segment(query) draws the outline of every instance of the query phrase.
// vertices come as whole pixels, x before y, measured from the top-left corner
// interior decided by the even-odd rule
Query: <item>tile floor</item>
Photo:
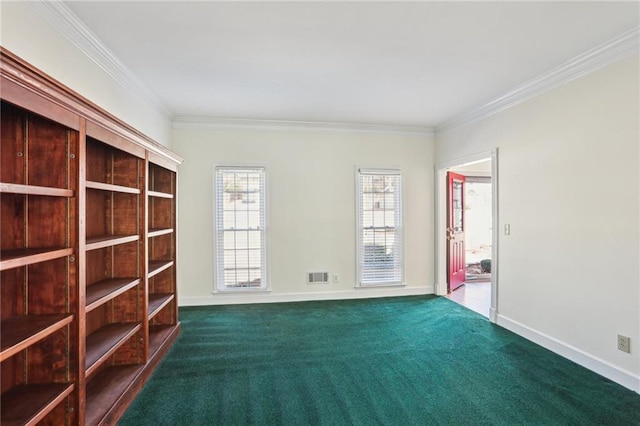
[[[451,300],[487,317],[489,317],[489,313],[491,304],[491,281],[466,281],[463,285],[446,296]]]

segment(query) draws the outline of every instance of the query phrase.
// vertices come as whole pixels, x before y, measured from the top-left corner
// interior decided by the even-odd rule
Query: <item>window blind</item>
[[[215,175],[216,201],[216,218],[217,286],[218,290],[267,289],[266,277],[265,221],[265,169],[261,167],[217,167]]]
[[[357,179],[358,240],[358,259],[359,281],[360,285],[393,284],[399,284],[403,282],[403,240],[402,217],[402,182],[400,170],[359,169]]]

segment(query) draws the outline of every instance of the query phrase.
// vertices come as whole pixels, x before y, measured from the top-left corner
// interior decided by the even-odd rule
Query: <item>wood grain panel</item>
[[[86,336],[91,334],[103,326],[109,323],[110,315],[107,304],[103,304],[86,313],[85,317],[85,321]]]
[[[68,159],[68,142],[70,130],[65,127],[44,118],[30,114],[27,123],[27,136],[28,150],[26,154],[28,163],[27,172],[27,183],[31,185],[55,187],[60,188],[68,188],[67,163]]]
[[[173,218],[172,207],[173,203],[173,199],[151,197],[149,200],[149,227],[154,228],[172,228],[175,226]]]
[[[87,286],[105,279],[115,277],[113,270],[112,254],[113,248],[107,246],[107,248],[96,250],[86,252],[86,265],[85,269],[86,273],[86,282]]]
[[[113,183],[110,173],[111,155],[110,150],[107,146],[87,136],[86,141],[86,179],[89,181],[99,182],[111,184]]]
[[[150,162],[149,167],[149,177],[148,175],[149,183],[149,190],[155,191],[163,193],[174,194],[174,173],[164,168],[154,164]]]
[[[175,255],[174,254],[175,247],[174,242],[174,234],[173,233],[169,234],[163,235],[150,239],[149,244],[149,255],[151,259],[156,260],[173,260]]]
[[[138,307],[141,303],[141,289],[137,287],[133,287],[127,291],[122,293],[107,303],[109,314],[109,322],[117,323],[132,322],[137,322],[141,320],[141,316]]]
[[[24,302],[26,286],[24,285],[26,268],[14,268],[0,272],[0,318],[3,319],[24,314]]]
[[[149,278],[149,285],[148,283],[150,293],[175,293],[174,277],[173,270],[176,268],[170,267],[163,270],[159,273]]]
[[[0,240],[1,250],[21,248],[24,247],[26,235],[25,229],[26,205],[26,196],[18,194],[8,194],[2,193],[0,196],[0,229],[2,237]]]
[[[85,231],[87,239],[110,234],[112,233],[110,224],[107,219],[107,203],[112,194],[111,193],[98,190],[88,189],[86,192],[86,226]]]
[[[113,155],[112,174],[113,172],[113,182],[117,184],[134,188],[142,188],[142,183],[143,173],[142,166],[144,163],[141,159],[134,157],[124,152],[116,150]]]
[[[45,262],[36,263],[30,266],[27,273],[27,281],[28,291],[27,302],[30,314],[46,314],[59,313],[57,314],[69,313],[71,308],[68,303],[68,293],[70,289],[68,285],[68,281],[69,257],[65,257]]]
[[[140,246],[142,241],[136,241],[128,244],[119,245],[114,248],[114,253],[115,259],[114,263],[115,273],[114,277],[142,277],[142,272],[140,266],[142,255]]]
[[[67,219],[69,214],[70,202],[65,198],[55,197],[33,196],[29,195],[26,200],[28,208],[28,213],[27,218],[28,222],[27,229],[28,234],[27,243],[27,247],[67,247],[69,243],[67,236],[68,227],[70,226]]]
[[[26,357],[28,361],[27,378],[27,383],[65,382],[69,380],[67,377],[67,354],[70,349],[69,332],[69,326],[66,326],[61,329],[42,339],[36,343],[28,347]]]
[[[26,114],[24,111],[2,101],[0,113],[0,125],[2,130],[0,133],[0,158],[2,158],[2,166],[0,169],[0,181],[10,183],[25,184],[25,159],[26,143],[25,132]]]
[[[131,194],[119,193],[112,193],[113,207],[112,213],[114,217],[112,218],[113,226],[112,230],[114,234],[142,234],[139,224],[139,218],[141,211],[139,202],[140,196]]]

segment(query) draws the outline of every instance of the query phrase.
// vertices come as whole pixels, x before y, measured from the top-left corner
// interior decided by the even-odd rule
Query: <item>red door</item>
[[[465,177],[456,173],[448,172],[447,177],[448,182],[447,201],[448,206],[447,213],[447,242],[448,254],[447,258],[448,274],[448,291],[450,292],[461,286],[465,279],[466,268],[465,261],[464,226],[464,195]]]

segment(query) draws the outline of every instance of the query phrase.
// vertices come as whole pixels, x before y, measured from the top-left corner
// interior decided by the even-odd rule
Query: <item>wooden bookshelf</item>
[[[176,177],[181,158],[4,49],[0,48],[1,125],[0,166],[0,282],[0,357],[1,425],[82,425],[115,424],[179,334],[176,282]]]
[[[149,343],[148,348],[148,354],[154,354],[158,349],[165,333],[171,333],[171,328],[178,324],[176,286],[176,235],[175,231],[176,223],[176,198],[177,176],[175,164],[171,164],[150,153],[147,159],[147,238],[147,256],[148,260],[147,280],[148,294],[147,303],[148,307],[147,330]]]
[[[0,261],[0,298],[2,306],[0,317],[0,361],[2,412],[2,424],[34,424],[39,422],[64,424],[67,418],[73,422],[76,417],[66,409],[75,405],[77,400],[73,391],[78,372],[73,369],[72,358],[65,355],[78,347],[76,329],[78,322],[74,307],[77,300],[76,228],[73,224],[77,218],[76,196],[78,187],[77,168],[68,158],[76,156],[80,135],[74,130],[2,100],[0,114],[0,157],[2,161],[0,169],[0,232],[1,238]],[[50,350],[60,351],[59,356],[50,356]]]

